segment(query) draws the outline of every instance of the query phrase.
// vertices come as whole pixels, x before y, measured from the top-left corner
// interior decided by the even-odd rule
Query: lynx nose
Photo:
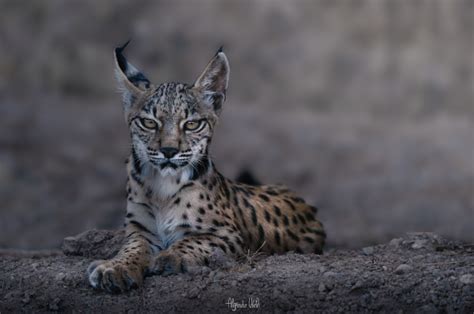
[[[177,148],[171,147],[162,147],[161,149],[160,147],[160,152],[163,153],[164,156],[169,159],[176,155],[179,151]]]

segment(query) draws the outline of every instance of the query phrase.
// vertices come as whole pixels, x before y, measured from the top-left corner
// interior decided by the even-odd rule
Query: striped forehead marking
[[[197,108],[197,102],[191,94],[187,92],[188,86],[185,84],[172,82],[162,84],[156,88],[155,92],[150,96],[149,100],[142,110],[156,117],[160,113],[175,115],[182,115],[186,117],[191,113],[195,112]]]

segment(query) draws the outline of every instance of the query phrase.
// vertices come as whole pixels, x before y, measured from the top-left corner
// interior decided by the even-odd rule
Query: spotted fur
[[[219,50],[193,85],[178,83],[167,83],[156,86],[152,85],[145,76],[126,60],[123,54],[125,46],[115,49],[116,72],[119,85],[123,93],[124,113],[130,130],[132,149],[127,165],[128,180],[127,187],[127,209],[125,219],[126,240],[117,256],[109,260],[94,261],[88,268],[89,281],[93,287],[113,292],[120,292],[139,286],[147,274],[171,274],[185,271],[190,266],[207,264],[214,249],[220,249],[230,256],[237,257],[252,251],[259,250],[270,253],[282,253],[291,250],[302,253],[322,253],[325,237],[323,226],[315,217],[317,210],[283,186],[272,185],[256,186],[233,182],[220,174],[209,156],[208,149],[225,97],[229,76],[229,65],[224,52]]]

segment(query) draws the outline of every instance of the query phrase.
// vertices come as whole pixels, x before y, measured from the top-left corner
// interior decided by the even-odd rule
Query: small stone
[[[352,286],[351,291],[353,291],[359,289],[363,287],[363,285],[362,281],[358,280],[360,281],[358,281]]]
[[[402,264],[398,266],[395,270],[395,274],[403,274],[408,272],[412,270],[414,268],[411,266],[406,264]]]
[[[231,284],[233,287],[237,286],[238,282],[235,280],[234,279],[231,283]]]
[[[63,281],[65,279],[66,275],[63,273],[62,272],[58,273],[55,277],[55,280],[59,281]]]
[[[59,309],[59,304],[61,300],[60,298],[55,298],[49,305],[49,309],[53,311],[58,311]]]
[[[200,289],[196,287],[192,289],[191,289],[188,294],[187,297],[190,298],[197,298],[200,292]]]
[[[463,274],[465,275],[461,275],[460,278],[461,283],[466,284],[473,284],[474,282],[474,275],[470,274]]]
[[[428,242],[427,240],[421,239],[417,239],[412,245],[411,247],[414,249],[420,249],[426,247],[426,246]]]
[[[28,304],[31,300],[31,298],[29,294],[25,294],[25,297],[21,300],[24,304]]]
[[[337,276],[337,273],[330,271],[328,271],[324,273],[323,276],[326,277],[333,277]]]
[[[374,248],[372,247],[364,247],[362,250],[365,255],[372,255],[374,252]]]
[[[225,278],[225,274],[222,272],[217,272],[214,276],[213,281],[215,282],[220,280],[224,278]]]
[[[390,246],[395,247],[399,247],[401,244],[403,240],[402,238],[395,238],[393,239],[389,242],[389,244]]]
[[[319,292],[323,292],[327,291],[327,288],[325,284],[324,283],[320,283],[318,288]]]

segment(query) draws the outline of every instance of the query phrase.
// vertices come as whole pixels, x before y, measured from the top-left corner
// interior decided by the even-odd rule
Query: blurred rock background
[[[128,154],[129,140],[113,76],[112,49],[132,37],[126,56],[155,82],[174,80],[192,83],[219,46],[223,44],[231,65],[231,81],[224,112],[213,145],[213,152],[218,166],[225,175],[235,177],[242,168],[250,169],[262,182],[287,184],[320,208],[320,216],[328,231],[330,245],[355,247],[384,241],[407,231],[434,231],[451,238],[473,241],[474,201],[474,2],[469,0],[379,0],[347,1],[341,0],[189,1],[26,1],[0,0],[0,248],[56,248],[65,236],[75,234],[89,228],[115,228],[121,225],[125,203],[125,172],[123,163]]]

